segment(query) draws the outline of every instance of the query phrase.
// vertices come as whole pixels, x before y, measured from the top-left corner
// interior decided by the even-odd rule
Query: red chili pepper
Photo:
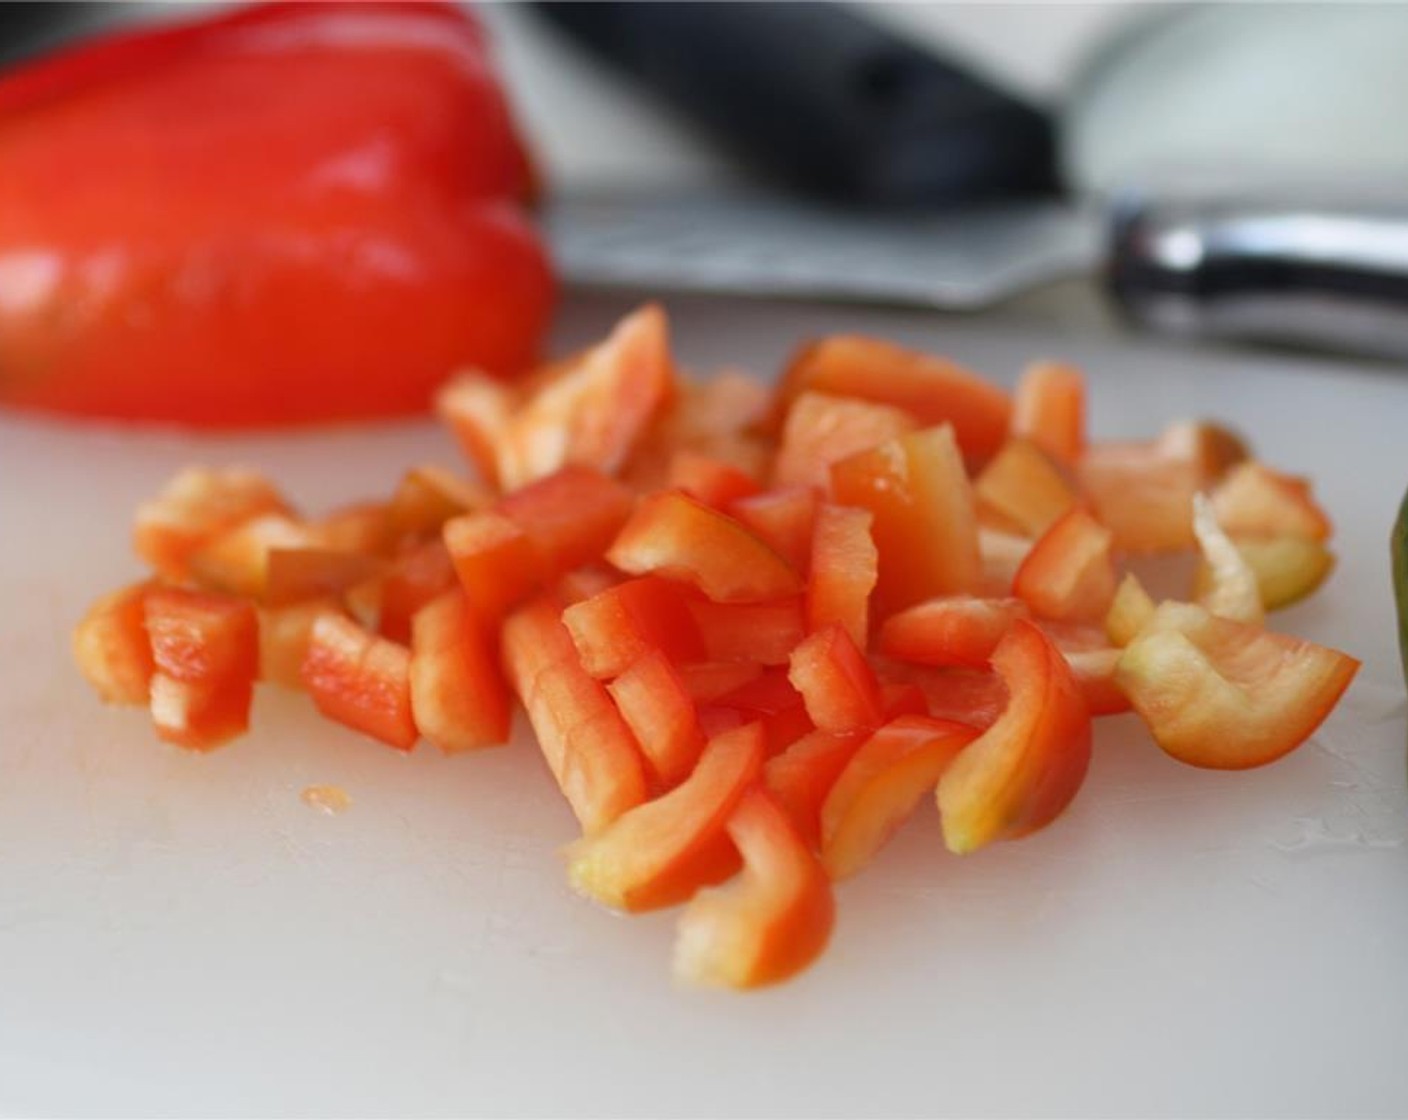
[[[270,3],[180,26],[119,36],[30,64],[0,80],[0,400],[10,405],[91,415],[226,426],[377,416],[425,409],[437,384],[460,365],[511,375],[533,362],[551,308],[553,285],[544,251],[522,208],[532,191],[531,170],[491,67],[483,32],[468,13],[446,4]]]

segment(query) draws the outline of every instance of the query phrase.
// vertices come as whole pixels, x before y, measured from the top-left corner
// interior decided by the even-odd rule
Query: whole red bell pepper
[[[0,401],[13,406],[121,418],[232,426],[376,416],[424,410],[437,383],[463,364],[510,376],[533,361],[551,309],[553,284],[545,252],[523,209],[533,193],[530,166],[490,63],[483,33],[470,14],[449,4],[269,3],[190,23],[109,38],[31,63],[0,79]]]

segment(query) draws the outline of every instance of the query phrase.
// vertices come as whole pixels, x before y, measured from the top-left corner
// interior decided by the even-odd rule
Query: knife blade
[[[568,195],[551,201],[544,215],[559,272],[569,284],[590,287],[646,288],[670,291],[908,304],[954,310],[975,310],[1067,274],[1091,271],[1099,261],[1102,235],[1100,213],[1058,200],[992,202],[957,209],[899,213],[848,209],[813,201],[758,194]]]

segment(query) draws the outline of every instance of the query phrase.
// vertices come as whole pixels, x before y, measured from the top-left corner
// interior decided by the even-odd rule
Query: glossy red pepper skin
[[[487,57],[483,34],[468,13],[448,5],[330,3],[265,5],[179,27],[124,36],[30,65],[0,80],[0,385],[0,400],[9,405],[98,416],[227,427],[381,416],[424,410],[440,380],[466,364],[510,376],[534,362],[551,309],[554,285],[544,250],[522,208],[532,191],[530,167]]]

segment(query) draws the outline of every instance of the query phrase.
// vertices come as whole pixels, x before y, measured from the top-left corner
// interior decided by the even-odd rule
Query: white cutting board
[[[1098,434],[1145,434],[1178,415],[1215,413],[1244,428],[1269,461],[1311,474],[1338,524],[1341,567],[1321,596],[1278,617],[1286,629],[1356,652],[1366,665],[1343,705],[1312,743],[1274,767],[1241,775],[1202,773],[1164,759],[1130,717],[1101,724],[1090,780],[1071,810],[1046,833],[962,859],[946,855],[927,806],[867,873],[841,888],[835,944],[816,968],[788,987],[747,996],[676,991],[667,978],[673,916],[621,919],[569,894],[557,853],[573,826],[531,744],[449,761],[423,749],[409,759],[323,723],[296,697],[259,695],[254,733],[209,758],[159,746],[139,711],[102,709],[70,666],[67,634],[89,598],[139,572],[126,547],[131,508],[185,462],[244,462],[266,469],[311,509],[386,489],[406,464],[453,455],[429,424],[212,441],[0,418],[0,1111],[12,1113],[782,1115],[931,1114],[1391,1115],[1408,1113],[1408,758],[1386,562],[1388,525],[1408,476],[1408,378],[1390,371],[1055,334],[1021,326],[843,309],[689,302],[676,306],[679,351],[698,368],[735,360],[770,370],[801,335],[851,326],[948,351],[1009,382],[1028,357],[1060,353],[1088,367]],[[564,345],[601,333],[622,304],[577,300],[561,320]],[[355,802],[341,817],[316,814],[298,796],[312,782],[345,786]]]

